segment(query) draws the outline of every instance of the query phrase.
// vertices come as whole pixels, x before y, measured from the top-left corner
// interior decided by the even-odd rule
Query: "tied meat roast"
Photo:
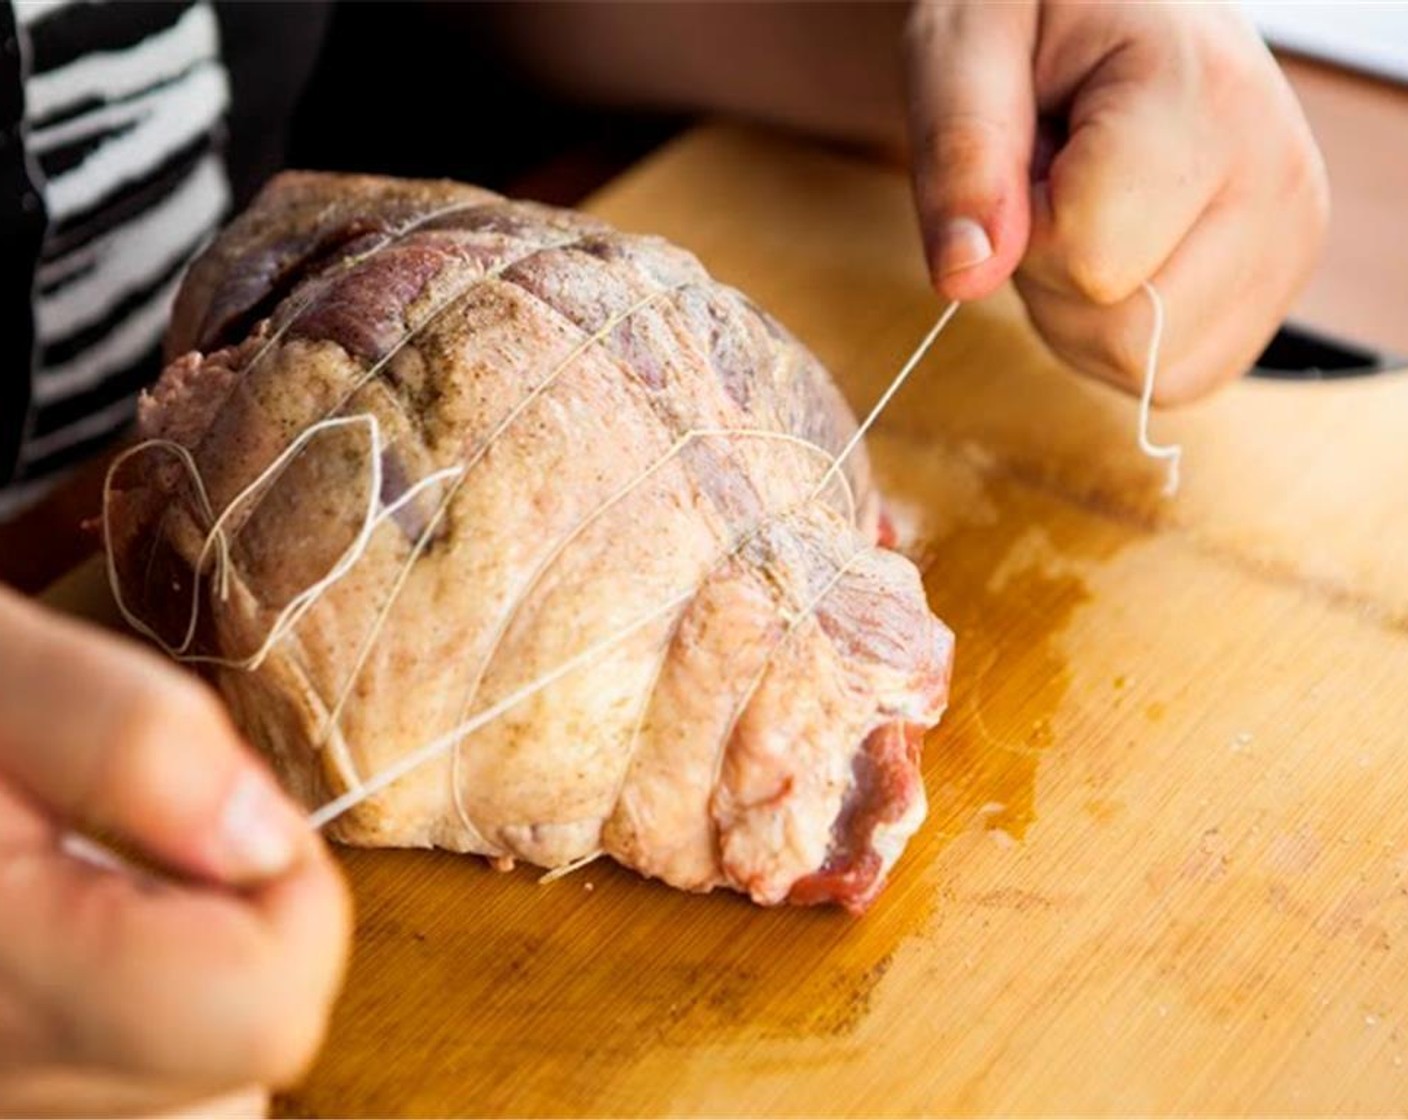
[[[192,266],[175,304],[165,375],[141,404],[142,433],[155,441],[115,472],[107,531],[113,569],[127,608],[167,644],[202,658],[238,722],[309,808],[341,795],[594,646],[601,651],[342,815],[328,827],[340,841],[367,846],[431,846],[557,868],[600,854],[685,890],[738,889],[762,904],[832,902],[863,910],[925,814],[920,745],[946,704],[953,638],[930,611],[914,565],[878,544],[883,519],[862,446],[830,471],[857,423],[824,369],[800,343],[740,293],[711,279],[693,256],[657,238],[622,233],[594,219],[456,184],[292,172],[277,178]]]

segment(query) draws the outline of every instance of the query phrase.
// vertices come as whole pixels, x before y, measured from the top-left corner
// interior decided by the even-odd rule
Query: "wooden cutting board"
[[[1155,436],[1186,445],[1184,492],[1161,499],[1162,470],[1136,453],[1134,402],[1067,373],[1036,344],[1011,294],[964,308],[881,424],[872,448],[935,608],[959,634],[952,709],[926,747],[930,817],[871,914],[758,909],[733,896],[688,897],[603,865],[539,886],[530,868],[502,876],[473,859],[423,853],[347,852],[360,914],[355,961],[322,1061],[280,1107],[295,1115],[433,1114],[1384,1113],[1408,1109],[1408,377],[1326,385],[1244,384],[1197,408],[1155,419]],[[899,175],[746,131],[717,128],[693,133],[600,193],[588,208],[618,224],[675,239],[776,313],[819,353],[860,410],[868,408],[940,309],[924,283],[905,184]],[[91,570],[70,581],[59,597],[102,612]]]

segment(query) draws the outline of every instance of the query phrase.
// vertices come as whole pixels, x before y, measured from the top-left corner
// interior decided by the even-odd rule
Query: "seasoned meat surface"
[[[925,812],[918,751],[945,706],[953,639],[929,610],[916,569],[876,543],[880,510],[861,447],[832,469],[856,422],[824,369],[798,341],[742,294],[711,279],[693,256],[656,238],[624,234],[581,214],[516,201],[454,183],[295,173],[279,177],[192,267],[176,303],[164,378],[142,404],[141,425],[154,441],[116,472],[108,541],[124,605],[170,648],[207,666],[239,722],[310,808],[356,787],[510,697],[508,709],[332,823],[336,838],[360,845],[433,846],[557,868],[599,853],[683,889],[737,888],[761,903],[835,901],[860,910],[873,896]],[[525,688],[595,646],[598,652],[535,693]]]

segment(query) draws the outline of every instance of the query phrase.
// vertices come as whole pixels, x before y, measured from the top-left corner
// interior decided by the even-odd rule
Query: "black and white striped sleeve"
[[[13,0],[23,58],[23,139],[29,172],[47,221],[30,280],[33,305],[32,377],[14,471],[15,481],[35,483],[90,453],[131,421],[140,389],[155,376],[161,337],[184,264],[214,230],[231,205],[229,181],[220,150],[231,85],[220,55],[219,24],[208,0],[185,3],[98,3],[82,0]]]

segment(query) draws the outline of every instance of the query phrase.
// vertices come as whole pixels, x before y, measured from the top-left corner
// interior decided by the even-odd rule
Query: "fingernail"
[[[971,268],[988,260],[993,256],[993,247],[985,229],[977,222],[968,218],[961,217],[947,221],[941,232],[936,262],[936,272],[940,277]]]
[[[285,804],[268,779],[255,772],[246,772],[240,777],[223,810],[221,828],[233,874],[242,878],[269,878],[286,870],[294,861],[303,838],[303,823]]]

